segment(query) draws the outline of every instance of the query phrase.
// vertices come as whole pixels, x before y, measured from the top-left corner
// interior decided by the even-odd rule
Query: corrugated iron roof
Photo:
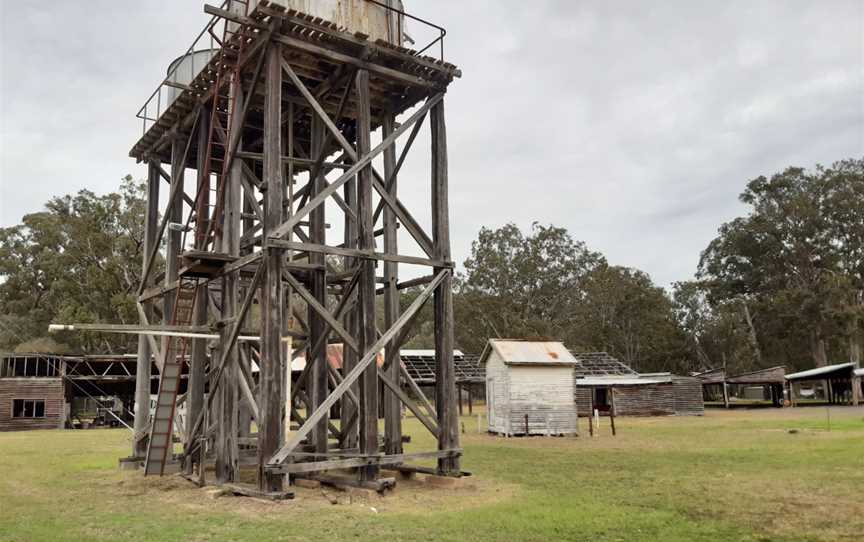
[[[506,364],[556,365],[576,365],[577,361],[562,343],[555,341],[537,341],[502,339],[490,339],[481,356],[480,361],[484,365],[490,352],[494,349]]]
[[[813,378],[819,376],[823,376],[835,372],[842,372],[848,370],[854,369],[856,365],[853,363],[841,363],[812,369],[786,375],[785,376],[786,380],[804,380]]]
[[[430,357],[434,357],[435,353],[435,349],[400,349],[400,357],[413,356]],[[455,349],[453,351],[454,357],[462,357],[466,355],[460,350]]]
[[[339,343],[327,345],[327,357],[330,364],[334,369],[341,370],[343,366],[343,345]],[[293,371],[301,371],[306,367],[305,351],[293,358],[291,366]],[[382,350],[377,357],[377,363],[380,368],[384,363],[384,354]]]
[[[434,350],[400,350],[400,356],[401,360],[408,373],[417,383],[426,385],[435,383],[437,379],[436,363]],[[454,366],[455,380],[457,384],[466,383],[481,383],[485,381],[485,367],[480,364],[477,356],[466,355],[458,350],[454,350]]]
[[[862,369],[857,369],[854,371],[854,375],[864,377],[864,368],[860,368]]]
[[[577,377],[600,376],[618,376],[637,375],[636,371],[606,352],[593,352],[589,353],[581,353],[573,354],[578,363],[576,367],[575,372]]]
[[[651,375],[645,376],[637,375],[633,376],[629,375],[590,376],[579,378],[575,381],[577,387],[589,387],[640,385],[646,385],[666,383],[672,382],[672,376],[671,375]]]

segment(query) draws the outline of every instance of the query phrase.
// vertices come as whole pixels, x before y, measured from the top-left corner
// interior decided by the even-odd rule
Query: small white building
[[[574,393],[573,371],[577,361],[561,342],[491,339],[481,355],[480,363],[485,366],[488,427],[489,432],[507,435],[567,435],[577,433],[577,415]]]

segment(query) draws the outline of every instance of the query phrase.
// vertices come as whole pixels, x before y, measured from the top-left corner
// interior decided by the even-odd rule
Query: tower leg
[[[396,394],[385,388],[384,393],[385,442],[385,452],[389,454],[402,454],[402,436],[401,402]],[[384,328],[388,329],[394,324],[400,313],[399,293],[397,287],[399,275],[397,262],[384,262]],[[389,254],[398,254],[397,219],[391,208],[384,208],[384,251]],[[390,343],[386,349],[386,360],[385,364],[388,368],[388,378],[398,386],[401,378],[399,346],[395,341]],[[396,148],[394,144],[384,151],[384,180],[389,181],[395,170],[396,162]],[[395,115],[386,114],[383,124],[383,138],[389,137],[395,129]],[[397,183],[394,177],[388,190],[395,198],[397,193]]]
[[[378,365],[376,360],[369,365],[360,378],[360,451],[364,454],[378,454]],[[358,313],[360,332],[358,343],[359,350],[365,353],[376,341],[375,297],[376,293],[375,274],[375,262],[370,259],[361,259],[358,263],[361,267],[358,289],[359,295]],[[374,236],[372,186],[372,174],[371,165],[359,170],[357,179],[358,195],[359,249],[374,250]],[[357,127],[357,155],[362,156],[369,153],[371,146],[371,112],[369,88],[369,72],[361,69],[356,73]],[[373,480],[377,478],[379,468],[375,466],[360,467],[360,480]]]
[[[315,359],[308,359],[312,345],[316,344],[321,336],[325,334],[326,322],[319,313],[310,307],[308,311],[309,335],[307,354],[308,363],[312,364],[309,397],[312,411],[323,403],[328,394],[328,356],[327,347],[322,348]],[[326,258],[323,253],[312,253],[309,257],[310,263],[320,265],[322,269],[311,271],[311,293],[322,306],[327,306],[326,273],[324,269]],[[310,212],[310,243],[326,245],[325,205],[320,205]],[[313,159],[317,159],[322,151],[325,140],[325,127],[319,116],[313,115],[312,121],[310,154]],[[328,437],[328,416],[324,416],[314,429],[311,439],[317,452],[326,453]],[[312,196],[316,195],[326,187],[323,168],[312,181]]]
[[[264,259],[262,263],[266,271],[261,296],[262,331],[261,350],[258,445],[259,489],[270,492],[282,491],[284,476],[266,471],[265,466],[283,443],[282,402],[282,361],[283,349],[281,344],[282,318],[282,250],[266,246],[267,235],[281,225],[283,200],[281,153],[281,113],[282,87],[281,44],[271,43],[267,52],[266,67],[264,126],[264,183],[267,188],[264,198]]]
[[[453,352],[453,320],[452,275],[448,273],[437,289],[434,296],[435,349],[437,374],[436,381],[436,406],[438,418],[439,435],[438,450],[452,450],[459,447],[459,439]],[[446,126],[444,112],[444,100],[432,107],[430,115],[432,134],[432,203],[433,239],[437,260],[451,261],[449,225],[448,190],[448,167]],[[460,470],[460,462],[458,457],[446,457],[438,459],[438,471],[442,474],[458,474]]]
[[[151,351],[147,336],[139,335],[137,362],[136,367],[135,409],[133,449],[132,453],[134,457],[145,457],[147,450],[147,439],[137,437],[145,435],[150,418],[151,366]],[[142,248],[143,264],[145,271],[148,257],[155,242],[156,232],[158,222],[159,188],[160,179],[158,162],[150,162],[148,166],[147,195],[147,204],[144,231],[144,239]],[[152,310],[148,301],[144,307],[148,318],[152,320]]]

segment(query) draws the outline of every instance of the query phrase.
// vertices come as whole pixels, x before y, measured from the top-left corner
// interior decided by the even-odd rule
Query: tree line
[[[740,197],[747,214],[722,225],[702,254],[694,278],[663,289],[641,270],[614,264],[560,227],[535,222],[527,232],[512,224],[480,230],[455,280],[454,291],[457,348],[479,354],[488,338],[539,338],[560,340],[575,351],[606,351],[641,371],[672,371],[684,373],[722,366],[735,373],[782,364],[794,370],[844,361],[861,361],[864,331],[864,159],[850,159],[808,170],[793,168],[748,182]],[[43,211],[25,216],[21,224],[0,230],[0,350],[72,351],[93,353],[133,351],[134,337],[92,333],[66,333],[56,339],[45,335],[49,322],[137,323],[134,296],[140,279],[144,202],[144,187],[127,176],[118,192],[100,196],[87,191],[50,200]],[[422,348],[432,345],[431,310],[422,312],[407,346]],[[402,296],[406,307],[419,291],[408,289]]]

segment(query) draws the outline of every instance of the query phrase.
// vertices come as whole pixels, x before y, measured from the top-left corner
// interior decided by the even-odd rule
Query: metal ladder
[[[151,423],[149,440],[145,463],[145,475],[163,475],[166,463],[173,457],[173,429],[176,405],[185,358],[190,339],[179,337],[169,337],[166,342],[163,367],[161,372],[155,412]],[[176,293],[171,325],[191,325],[195,302],[199,288],[197,279],[181,278]],[[174,354],[174,341],[180,342],[176,350],[179,355]]]

